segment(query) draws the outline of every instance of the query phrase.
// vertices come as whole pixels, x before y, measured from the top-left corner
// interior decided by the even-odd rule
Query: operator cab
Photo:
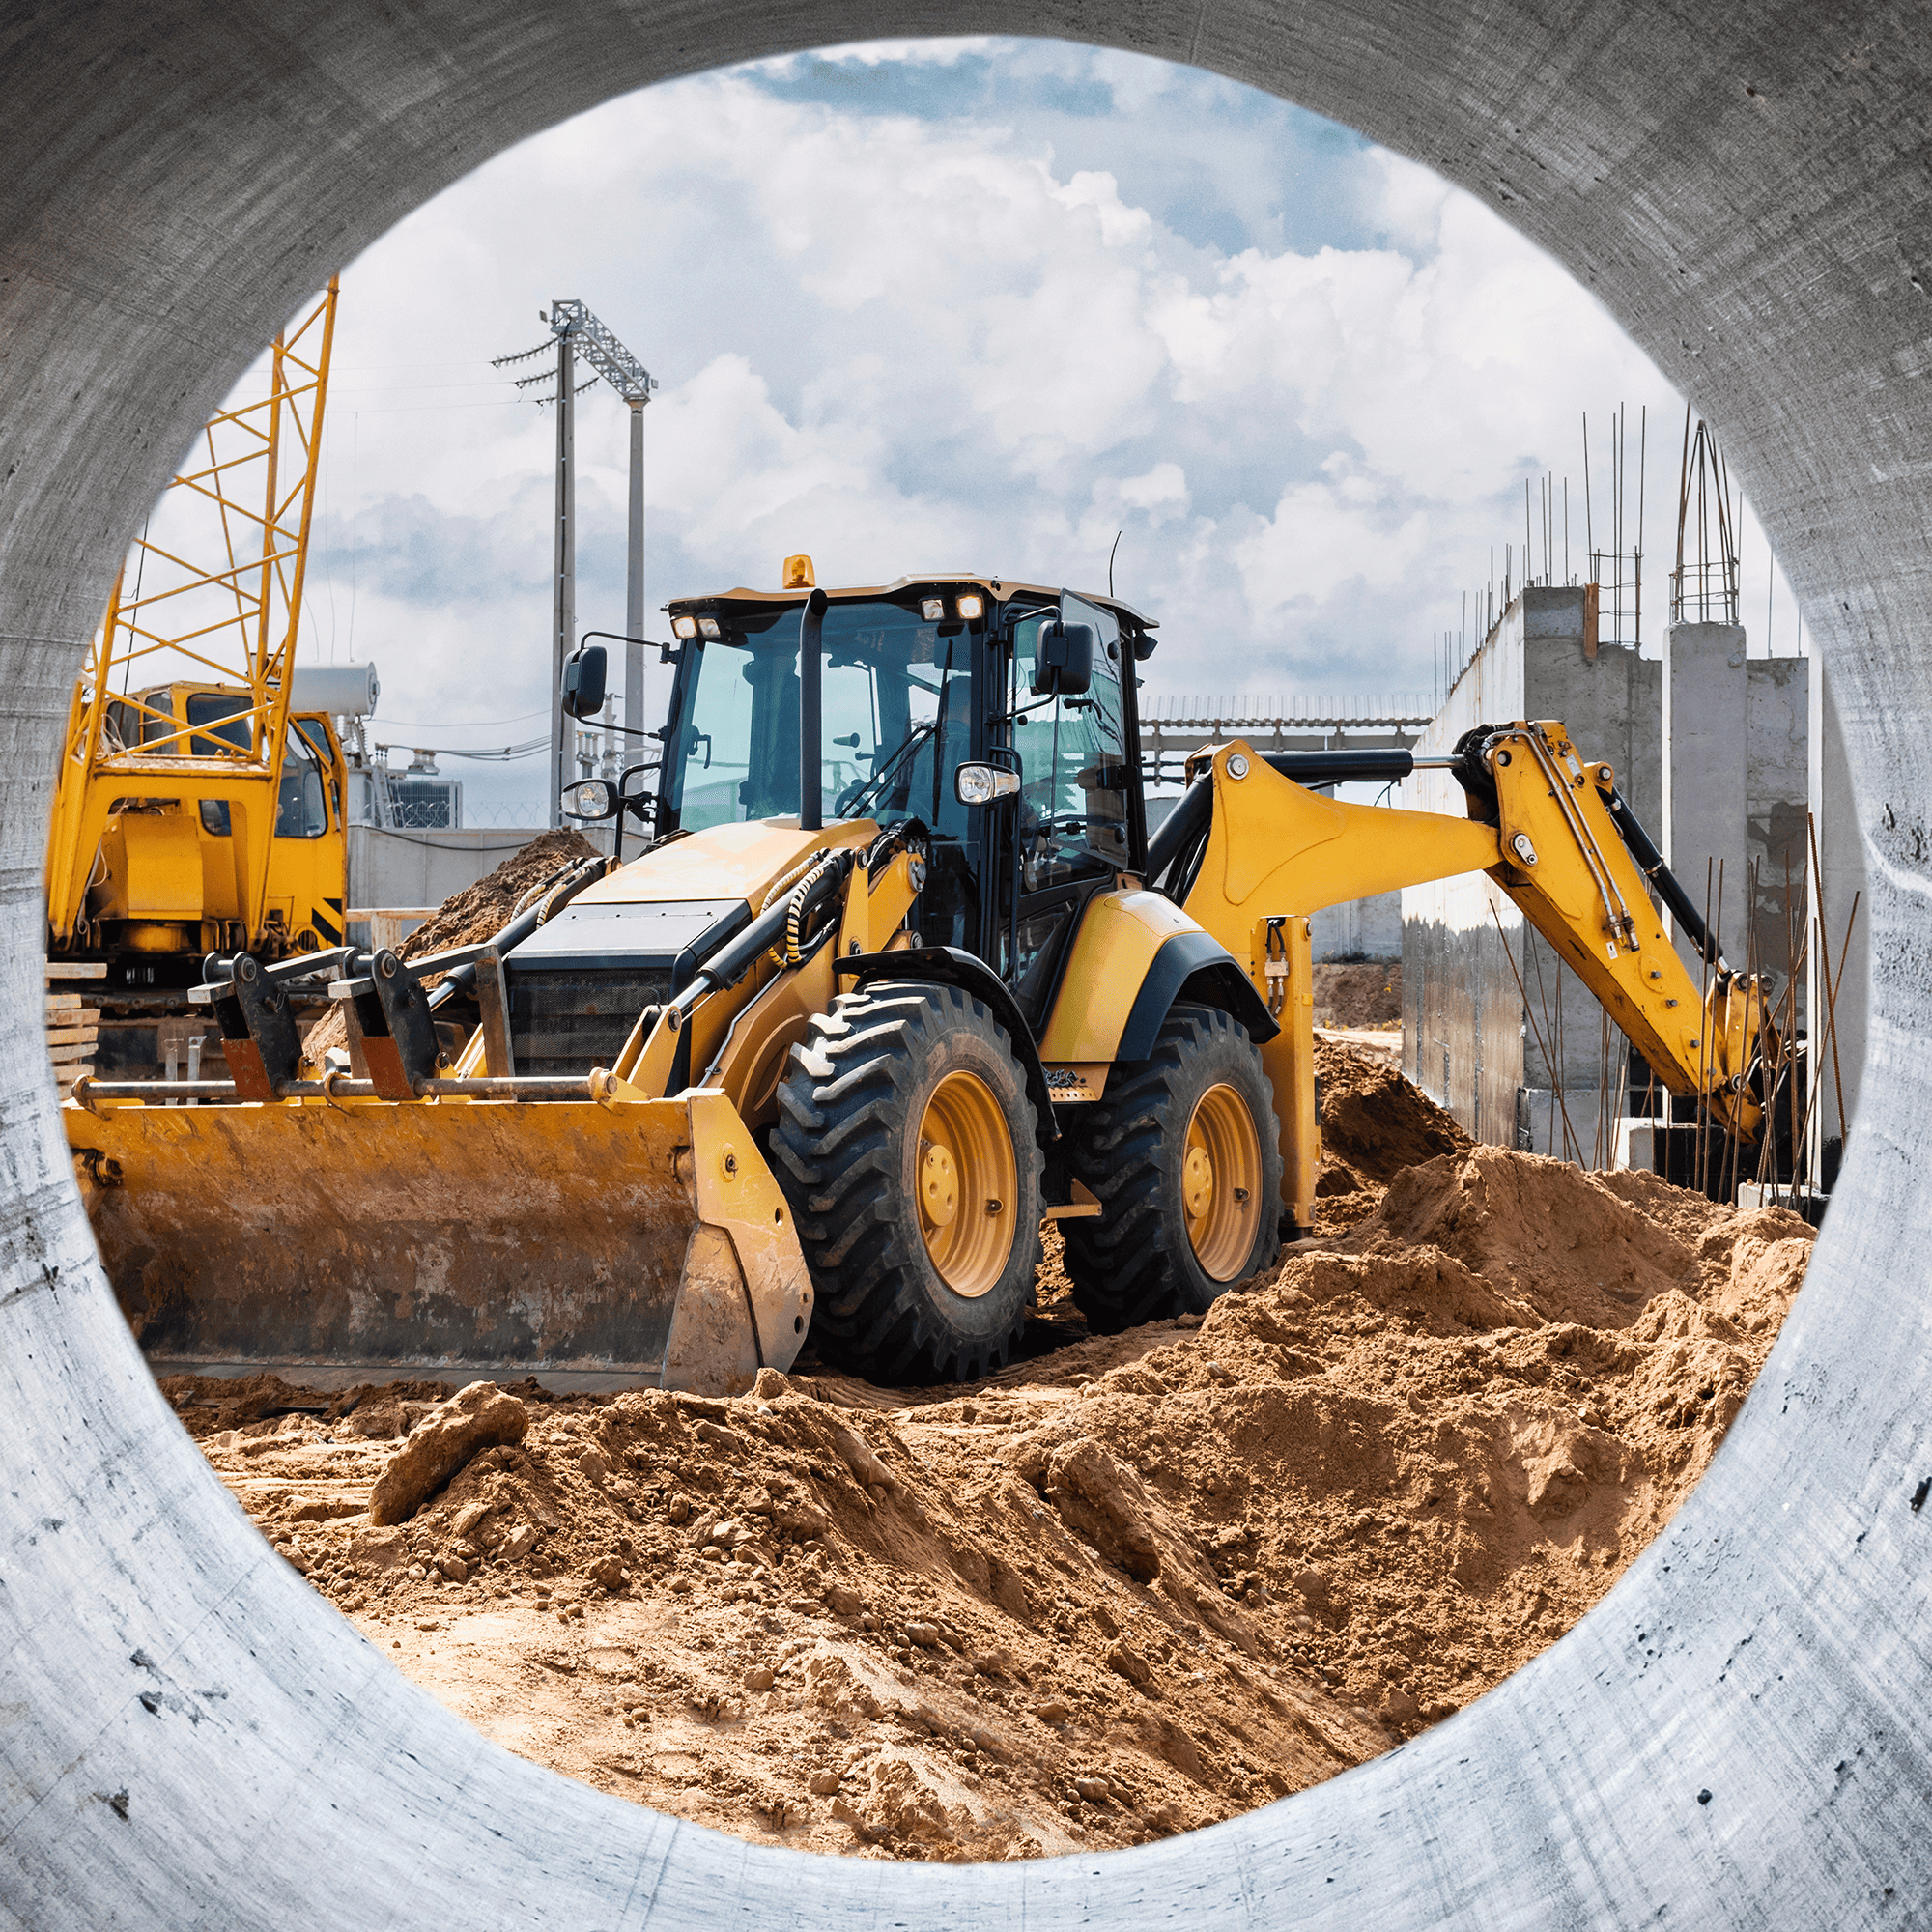
[[[980,956],[1009,983],[1032,1023],[1044,1018],[1068,940],[1089,896],[1144,867],[1147,832],[1133,749],[1138,731],[1131,663],[1151,653],[1153,622],[1115,600],[972,575],[930,577],[830,593],[822,629],[822,747],[818,784],[823,821],[920,822],[929,836],[927,881],[910,919],[923,945],[954,947]],[[793,559],[786,590],[683,599],[669,605],[677,670],[653,816],[656,836],[762,818],[796,825],[800,799],[798,723],[800,622],[810,581],[809,559]],[[959,770],[975,765],[1016,776],[1019,785],[978,803],[961,798]],[[1069,636],[1085,665],[1084,679],[1062,665]]]
[[[108,752],[219,760],[245,765],[259,761],[258,738],[263,726],[264,703],[245,688],[181,682],[108,701],[104,736]],[[289,716],[272,835],[279,838],[317,838],[329,830],[329,779],[341,760],[327,718],[318,714]],[[226,838],[232,835],[231,811],[226,799],[201,799],[197,806],[204,834]]]

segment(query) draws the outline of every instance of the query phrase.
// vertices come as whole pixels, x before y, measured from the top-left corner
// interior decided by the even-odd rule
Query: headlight
[[[979,593],[967,593],[959,596],[956,601],[957,615],[964,620],[972,621],[980,619],[983,613],[983,599]]]
[[[672,622],[673,635],[679,639],[688,640],[696,638],[698,629],[696,617],[687,614],[675,616]]]
[[[929,622],[939,622],[945,617],[945,608],[943,598],[929,597],[923,600],[921,608],[923,618]]]
[[[611,781],[603,780],[584,780],[567,787],[563,794],[563,809],[567,815],[588,820],[602,819],[613,815],[617,810],[616,787]]]
[[[960,803],[969,806],[984,805],[1014,794],[1019,788],[1019,776],[1012,771],[980,763],[963,763],[955,771],[955,796]]]
[[[722,634],[719,620],[713,616],[703,616],[698,621],[698,627],[701,634],[706,639],[718,639]]]

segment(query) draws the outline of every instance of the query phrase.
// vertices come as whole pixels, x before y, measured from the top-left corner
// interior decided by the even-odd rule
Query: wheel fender
[[[1116,1058],[1123,1063],[1145,1060],[1152,1053],[1159,1031],[1175,1004],[1216,1006],[1241,1024],[1259,1046],[1274,1038],[1281,1030],[1244,970],[1220,943],[1204,931],[1177,933],[1159,948],[1147,971],[1122,1034]]]
[[[984,962],[958,948],[927,947],[848,955],[836,961],[836,973],[861,985],[882,979],[924,980],[957,986],[981,1000],[1007,1034],[1025,1075],[1028,1093],[1037,1116],[1039,1144],[1044,1151],[1058,1143],[1059,1132],[1044,1068],[1033,1033],[1008,987]]]

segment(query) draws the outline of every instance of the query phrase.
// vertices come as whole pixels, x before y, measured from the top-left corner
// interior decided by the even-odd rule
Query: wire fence
[[[466,800],[463,815],[465,828],[480,827],[514,827],[537,830],[548,829],[551,821],[551,810],[541,799],[528,799],[495,805],[475,803]]]
[[[1316,729],[1426,724],[1434,715],[1435,704],[1423,693],[1403,693],[1382,695],[1185,696],[1142,698],[1139,708],[1142,724],[1173,728],[1282,724]]]

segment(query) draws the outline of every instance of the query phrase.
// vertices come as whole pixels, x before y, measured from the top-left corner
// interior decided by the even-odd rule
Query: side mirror
[[[581,645],[566,661],[563,669],[562,696],[563,708],[568,715],[579,719],[593,718],[601,711],[606,700],[607,652],[602,644]]]
[[[1052,694],[1064,696],[1083,696],[1091,687],[1095,634],[1091,626],[1053,621],[1042,624],[1038,639],[1032,685],[1034,696]]]
[[[619,810],[619,786],[606,779],[582,780],[564,790],[561,807],[567,815],[582,820],[602,820],[615,816]]]
[[[1020,786],[1019,774],[1010,770],[980,763],[963,763],[955,769],[954,786],[956,800],[967,806],[985,805],[1016,794]]]

